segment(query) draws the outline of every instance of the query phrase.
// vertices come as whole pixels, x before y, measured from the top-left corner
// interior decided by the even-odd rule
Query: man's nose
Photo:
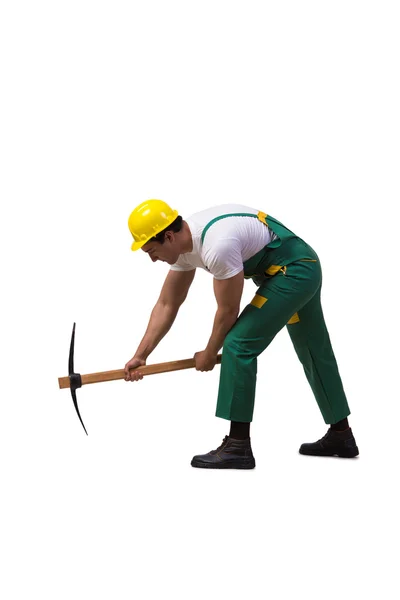
[[[157,257],[153,256],[151,256],[152,263],[153,262],[155,262],[159,259]]]

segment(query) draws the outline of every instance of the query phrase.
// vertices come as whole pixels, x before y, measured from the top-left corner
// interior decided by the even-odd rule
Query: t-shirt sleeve
[[[208,269],[213,275],[215,279],[222,280],[230,278],[240,273],[243,269],[243,264],[240,240],[233,237],[220,239],[204,245],[203,252],[203,258]]]

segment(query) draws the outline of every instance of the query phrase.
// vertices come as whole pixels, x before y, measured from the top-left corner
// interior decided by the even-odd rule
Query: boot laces
[[[221,445],[216,449],[211,451],[210,454],[215,454],[220,450],[226,445],[226,442],[228,438],[228,436],[226,435],[223,440]]]
[[[319,438],[318,442],[322,442],[324,441],[330,436],[331,430],[329,429],[325,435],[320,439]]]

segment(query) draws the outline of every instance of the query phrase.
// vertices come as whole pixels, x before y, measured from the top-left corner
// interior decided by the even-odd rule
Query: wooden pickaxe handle
[[[188,359],[142,366],[134,369],[144,374],[142,375],[148,375],[161,373],[191,368],[195,367],[195,360],[193,357],[192,359]],[[125,371],[122,369],[117,370],[81,375],[82,385],[93,383],[124,379],[125,377]],[[70,379],[68,375],[67,377],[58,378],[59,384],[59,388],[61,389],[70,387]],[[217,357],[217,364],[220,364],[222,355],[220,353]]]

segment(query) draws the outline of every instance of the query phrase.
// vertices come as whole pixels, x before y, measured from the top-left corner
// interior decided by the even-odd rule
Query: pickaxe
[[[125,378],[125,372],[123,369],[82,375],[74,372],[74,358],[75,328],[76,324],[74,322],[72,333],[70,347],[68,367],[69,373],[69,377],[62,377],[58,379],[60,389],[66,388],[70,388],[73,401],[75,408],[81,423],[87,435],[88,435],[79,411],[76,394],[76,390],[86,384],[116,380]],[[149,365],[136,368],[144,375],[148,375],[191,368],[195,367],[195,358]],[[217,364],[220,364],[222,355],[220,353],[217,357]]]

